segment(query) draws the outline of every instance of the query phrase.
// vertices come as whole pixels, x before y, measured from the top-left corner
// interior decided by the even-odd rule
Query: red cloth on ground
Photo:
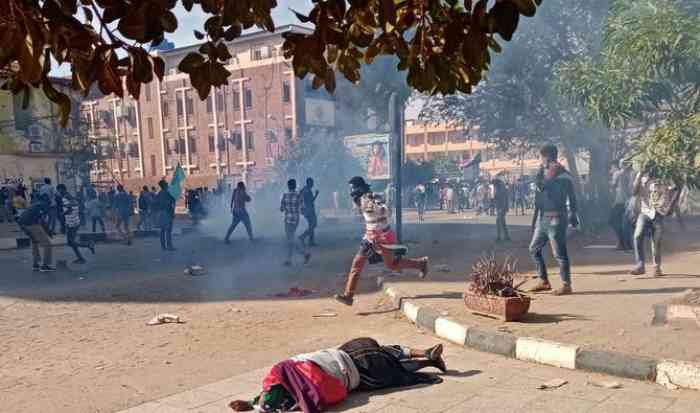
[[[310,381],[314,386],[321,397],[324,406],[328,406],[339,403],[347,398],[347,390],[342,381],[326,373],[317,365],[310,361],[300,361],[298,362],[292,362],[296,371]],[[267,376],[263,379],[263,390],[267,391],[274,385],[280,384],[284,386],[284,382],[280,371],[278,365],[274,365],[271,369]]]

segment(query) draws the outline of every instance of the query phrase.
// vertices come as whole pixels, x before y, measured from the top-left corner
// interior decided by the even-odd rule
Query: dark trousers
[[[505,209],[498,209],[497,212],[496,224],[497,228],[497,239],[500,240],[502,239],[507,240],[511,240],[507,228],[506,220],[507,210]]]
[[[291,262],[294,251],[298,251],[302,255],[306,255],[306,248],[304,242],[297,244],[296,237],[296,231],[299,223],[285,223],[285,231],[287,243],[287,261]]]
[[[172,234],[173,222],[172,218],[167,220],[162,220],[160,223],[160,240],[161,246],[164,250],[173,248],[172,239]]]
[[[72,248],[75,254],[78,259],[82,260],[84,259],[79,250],[79,248],[88,248],[88,245],[81,243],[77,241],[78,235],[79,226],[72,227],[68,226],[67,227],[66,237],[67,241],[67,245]]]
[[[302,241],[308,238],[310,246],[311,245],[315,244],[315,230],[317,226],[317,217],[315,213],[309,213],[304,215],[308,225],[307,229],[300,236]]]
[[[50,233],[55,233],[56,221],[57,223],[58,217],[58,211],[56,206],[55,206],[48,208],[48,229],[52,232]]]
[[[633,248],[632,241],[631,230],[628,225],[625,215],[625,204],[615,204],[612,209],[610,215],[609,224],[613,229],[617,237],[619,247],[626,250],[629,250]]]
[[[105,225],[104,221],[102,217],[92,217],[92,232],[95,233],[96,231],[97,224],[99,223],[102,231],[103,233],[106,232],[105,229]]]
[[[560,276],[563,283],[567,285],[571,285],[570,263],[567,248],[566,230],[568,223],[567,218],[557,217],[551,217],[540,216],[537,220],[529,250],[537,269],[539,277],[542,281],[548,282],[547,270],[543,256],[542,251],[546,244],[550,243],[554,257],[558,261],[560,269]]]
[[[249,239],[253,240],[252,224],[248,212],[237,212],[233,214],[233,219],[225,237],[225,240],[228,241],[231,235],[239,223],[243,223],[245,227],[248,234]]]

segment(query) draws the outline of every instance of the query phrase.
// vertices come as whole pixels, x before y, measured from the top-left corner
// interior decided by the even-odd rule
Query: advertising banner
[[[391,179],[391,165],[390,136],[387,132],[386,134],[369,134],[349,136],[344,138],[344,144],[359,161],[364,167],[366,171],[366,175],[369,180],[387,180]]]

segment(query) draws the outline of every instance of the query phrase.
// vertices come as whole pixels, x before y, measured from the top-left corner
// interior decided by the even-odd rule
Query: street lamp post
[[[393,182],[394,188],[395,218],[397,241],[402,243],[402,175],[403,153],[403,135],[402,131],[403,125],[403,108],[398,100],[395,92],[391,94],[389,101],[389,120],[394,153],[393,158],[394,165],[393,172],[394,170]]]

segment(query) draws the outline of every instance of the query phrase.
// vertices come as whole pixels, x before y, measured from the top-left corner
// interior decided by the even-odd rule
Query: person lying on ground
[[[436,384],[442,381],[438,376],[417,372],[426,367],[433,367],[445,373],[446,367],[442,357],[443,346],[439,344],[426,350],[412,349],[401,345],[382,346],[373,338],[360,338],[349,341],[336,349],[329,349],[295,356],[274,365],[264,379],[262,392],[251,401],[235,400],[228,405],[235,411],[283,412],[301,410],[305,413],[323,412],[325,408],[343,401],[352,390],[369,391],[395,387],[402,387],[423,384]]]

